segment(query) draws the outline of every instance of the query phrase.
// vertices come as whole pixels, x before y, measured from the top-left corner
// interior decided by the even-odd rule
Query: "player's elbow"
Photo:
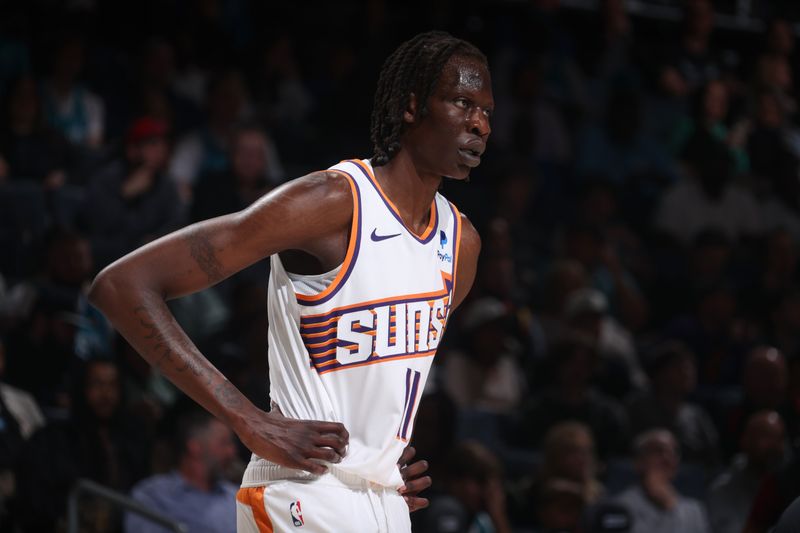
[[[117,283],[114,269],[107,267],[98,274],[94,279],[88,291],[88,299],[91,304],[105,313],[108,302],[113,301],[113,295],[117,290]]]
[[[88,298],[90,303],[109,317],[114,314],[114,307],[120,305],[135,292],[138,285],[128,269],[124,267],[122,263],[118,262],[104,268],[94,279],[89,289]]]

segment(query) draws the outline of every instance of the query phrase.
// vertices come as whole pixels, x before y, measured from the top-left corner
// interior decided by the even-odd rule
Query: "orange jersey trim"
[[[434,356],[436,352],[436,349],[424,352],[411,354],[407,354],[399,356],[388,356],[353,364],[343,365],[339,367],[327,369],[319,372],[320,375],[331,372],[364,366],[396,360],[409,359]],[[330,363],[327,362],[321,365],[318,365],[318,368]]]
[[[345,258],[336,277],[328,287],[316,295],[306,295],[295,293],[297,300],[306,303],[313,303],[326,297],[338,289],[349,272],[351,263],[353,260],[357,245],[357,235],[361,220],[359,193],[356,185],[352,177],[345,173],[338,172],[345,177],[351,189],[353,200],[353,214],[348,247]]]
[[[302,315],[301,319],[311,319],[326,316],[335,313],[344,312],[350,309],[367,306],[376,306],[385,303],[394,302],[398,300],[407,300],[412,299],[417,300],[426,299],[433,300],[443,297],[448,296],[445,280],[452,280],[452,275],[444,271],[440,271],[443,282],[443,288],[436,291],[391,297],[367,301],[336,308],[326,312],[314,314]],[[319,323],[307,324],[301,324],[301,327],[316,327],[324,325],[336,320],[340,317],[336,316]]]
[[[383,190],[369,165],[360,160],[347,160],[362,168],[386,203],[395,213],[396,216],[402,221],[399,210],[393,202],[389,198]],[[434,229],[436,221],[436,202],[434,198],[431,205],[429,222],[428,225],[421,235],[416,233],[403,222],[403,224],[409,232],[420,240],[426,240]]]
[[[458,264],[460,253],[461,236],[462,226],[462,220],[461,213],[451,201],[450,204],[455,216],[455,224],[454,237],[455,241],[454,250],[454,259],[452,273],[452,280],[453,286],[452,290],[453,298],[455,298],[456,292],[456,284],[458,268]]]

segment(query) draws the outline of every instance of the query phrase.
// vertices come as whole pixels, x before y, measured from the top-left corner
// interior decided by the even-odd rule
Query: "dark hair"
[[[484,64],[488,63],[485,55],[472,44],[443,32],[432,31],[420,34],[402,44],[387,58],[380,72],[371,119],[371,139],[374,145],[373,166],[381,166],[389,162],[400,151],[400,137],[403,130],[402,116],[412,92],[418,97],[420,117],[427,113],[427,101],[431,94],[447,61],[454,55],[476,58]]]
[[[501,477],[503,473],[502,465],[492,452],[479,442],[471,440],[466,440],[457,443],[450,451],[445,467],[447,478],[451,481],[469,479],[484,483],[495,477]]]
[[[115,369],[118,379],[122,379],[119,365],[113,359],[105,357],[94,357],[85,361],[79,360],[73,364],[71,371],[71,420],[79,426],[88,425],[92,426],[98,423],[98,420],[90,407],[86,397],[86,391],[89,384],[89,380],[92,369],[98,366],[110,366]],[[116,424],[123,422],[123,411],[125,403],[124,389],[120,380],[118,384],[119,392],[119,401],[114,412],[111,417],[110,422]]]
[[[645,369],[650,378],[653,379],[665,369],[670,367],[676,363],[681,361],[688,360],[694,361],[694,355],[686,345],[679,341],[675,340],[667,340],[653,347],[650,352],[646,357],[645,364]]]
[[[182,415],[178,422],[173,436],[175,448],[176,458],[183,456],[187,449],[189,441],[199,436],[206,430],[213,419],[212,415],[205,411],[200,409],[194,409],[189,412]]]

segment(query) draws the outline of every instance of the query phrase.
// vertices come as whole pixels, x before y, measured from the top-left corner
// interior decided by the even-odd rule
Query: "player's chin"
[[[456,180],[460,181],[464,181],[469,179],[473,167],[461,163],[455,165],[455,166],[449,173],[445,174],[445,177]]]

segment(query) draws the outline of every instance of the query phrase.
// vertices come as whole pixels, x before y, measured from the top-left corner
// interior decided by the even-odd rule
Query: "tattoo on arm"
[[[150,343],[152,352],[156,355],[153,363],[159,370],[163,370],[165,364],[170,363],[177,372],[182,373],[188,369],[197,377],[203,379],[207,385],[212,381],[212,377],[202,365],[199,356],[186,355],[182,356],[174,351],[170,346],[168,340],[163,332],[159,331],[154,322],[154,310],[146,306],[138,306],[133,310],[145,332],[144,338]],[[187,350],[191,348],[186,346]]]
[[[216,283],[224,277],[223,268],[216,256],[211,242],[201,229],[194,229],[185,237],[189,245],[191,256],[200,267],[207,275],[209,282]]]
[[[228,381],[226,380],[216,386],[214,390],[214,394],[221,404],[229,408],[240,408],[243,404],[241,393]]]
[[[150,315],[149,309],[145,306],[137,306],[134,310],[134,314],[137,316],[139,323],[146,332],[144,338],[150,342],[153,352],[157,355],[153,363],[157,368],[161,369],[164,363],[173,361],[175,354],[169,346],[163,333],[158,331]]]

